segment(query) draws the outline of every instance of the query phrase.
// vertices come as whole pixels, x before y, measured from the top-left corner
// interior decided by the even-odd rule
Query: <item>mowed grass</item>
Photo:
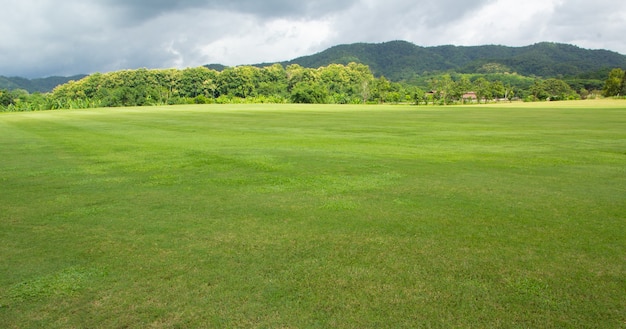
[[[626,328],[626,103],[618,101],[573,102],[452,107],[248,105],[128,108],[0,114],[0,328],[371,328]]]

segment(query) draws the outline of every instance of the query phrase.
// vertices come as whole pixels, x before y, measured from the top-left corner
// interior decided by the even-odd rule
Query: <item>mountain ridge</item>
[[[375,75],[384,76],[393,81],[407,80],[416,75],[451,71],[462,73],[514,73],[545,78],[591,74],[601,71],[603,75],[607,69],[618,67],[626,68],[626,56],[612,51],[601,49],[585,49],[574,45],[549,42],[542,42],[527,46],[517,47],[498,45],[466,46],[445,45],[428,47],[419,46],[406,41],[397,40],[380,43],[361,43],[337,45],[315,54],[300,57],[279,63],[285,65],[296,64],[306,67],[318,67],[333,64],[347,64],[346,62],[353,61],[368,65]],[[491,69],[500,72],[487,72]]]
[[[0,76],[0,89],[9,89],[7,90],[24,89],[30,93],[34,93],[38,92],[43,93],[52,91],[56,86],[64,84],[72,80],[80,80],[88,75],[83,74],[74,75],[66,77],[60,76],[54,76],[43,78],[28,79],[21,77],[10,77]]]
[[[298,57],[289,61],[250,64],[259,67],[280,64],[284,66],[295,64],[309,68],[316,68],[336,64],[346,64],[353,62],[368,65],[373,74],[378,77],[383,76],[392,81],[410,81],[418,76],[445,73],[515,73],[526,76],[545,78],[580,77],[591,79],[605,80],[611,68],[626,68],[626,55],[603,49],[585,49],[574,45],[550,42],[542,42],[531,45],[518,47],[499,45],[464,46],[446,45],[424,47],[402,40],[395,40],[379,43],[357,43],[336,45],[314,54]],[[75,75],[70,77],[52,77],[33,79],[0,76],[0,89],[24,89],[31,93],[36,92],[49,92],[57,86],[73,80],[78,80],[87,75]],[[208,64],[204,67],[220,71],[227,67],[220,64]]]

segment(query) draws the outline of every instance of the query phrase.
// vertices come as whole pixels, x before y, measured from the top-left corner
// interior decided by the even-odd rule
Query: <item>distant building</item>
[[[475,92],[467,92],[462,95],[462,100],[465,101],[476,101],[478,98]]]

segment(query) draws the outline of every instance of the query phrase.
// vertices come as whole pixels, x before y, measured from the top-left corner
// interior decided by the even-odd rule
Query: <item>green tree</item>
[[[6,107],[13,103],[13,98],[11,92],[8,91],[8,90],[2,89],[4,90],[0,90],[0,106],[2,106]]]
[[[189,68],[182,70],[179,84],[177,89],[182,97],[195,98],[196,96],[203,95],[207,97],[215,97],[214,89],[211,91],[212,84],[210,83],[217,79],[217,71],[211,70],[205,67],[198,67],[196,68]]]
[[[361,97],[361,103],[366,103],[369,99],[371,94],[370,85],[371,85],[373,80],[365,80],[361,83],[361,87],[359,90],[359,94]]]
[[[505,87],[501,81],[496,81],[491,84],[492,95],[497,99],[504,98],[507,96],[507,92]]]
[[[543,84],[543,88],[547,95],[550,100],[560,100],[573,99],[577,97],[578,95],[567,83],[562,80],[554,78],[544,80]]]
[[[547,98],[547,94],[545,90],[544,85],[541,81],[537,80],[535,80],[531,86],[530,85],[529,91],[532,97],[532,101],[536,101]]]
[[[473,91],[471,82],[467,75],[461,75],[461,77],[456,81],[455,82],[452,91],[453,98],[458,99],[459,99],[467,92]]]
[[[451,74],[445,74],[439,77],[431,79],[431,90],[435,91],[435,95],[442,101],[444,105],[447,105],[453,97],[455,84],[450,75]]]
[[[487,79],[483,77],[479,77],[479,78],[475,80],[473,84],[476,93],[478,104],[482,99],[486,102],[493,97],[493,92],[492,85]]]
[[[625,94],[625,90],[626,85],[625,80],[625,75],[626,77],[625,71],[619,68],[616,68],[611,70],[603,88],[603,94],[607,97],[623,95]]]
[[[372,96],[374,100],[378,101],[380,103],[384,103],[387,99],[387,95],[391,90],[391,83],[383,76],[381,76],[381,77],[375,80],[373,84],[372,92]]]
[[[177,97],[179,93],[180,84],[182,76],[182,72],[177,69],[166,69],[164,70],[159,70],[155,71],[155,77],[158,82],[159,99],[161,103],[166,104],[174,104]]]
[[[421,89],[418,87],[414,87],[410,86],[408,91],[410,96],[411,101],[416,105],[418,105],[423,101],[425,100],[425,92]]]
[[[291,64],[286,67],[286,71],[288,84],[288,91],[291,92],[294,87],[299,83],[305,80],[305,72],[309,71],[311,69],[306,69],[301,66],[297,64]]]
[[[291,94],[291,99],[293,103],[299,103],[318,104],[327,103],[327,99],[328,95],[327,90],[320,83],[312,82],[300,82],[293,87]]]
[[[279,64],[275,64],[264,68],[259,71],[257,87],[256,87],[258,95],[268,96],[287,97],[288,82],[286,70]]]
[[[504,98],[509,100],[510,102],[515,96],[515,88],[509,83],[507,83],[505,87],[504,94]]]
[[[361,102],[365,103],[369,98],[371,94],[371,87],[375,79],[368,66],[366,65],[352,62],[347,65],[347,73],[349,80],[349,85],[347,91],[351,96],[354,102]]]
[[[345,66],[338,64],[332,64],[330,65],[319,69],[320,73],[321,82],[326,85],[328,90],[330,94],[337,93],[343,93],[350,83],[348,74]]]

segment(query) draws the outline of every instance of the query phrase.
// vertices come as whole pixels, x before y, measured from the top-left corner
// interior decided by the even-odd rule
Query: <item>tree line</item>
[[[471,74],[445,74],[429,77],[426,87],[390,81],[384,77],[375,78],[368,66],[352,62],[346,65],[333,64],[315,69],[294,64],[283,67],[280,63],[261,68],[252,66],[229,67],[219,71],[203,67],[180,69],[141,69],[92,74],[81,79],[58,86],[50,93],[29,93],[23,90],[0,90],[0,111],[22,111],[106,107],[217,103],[326,103],[339,104],[394,103],[430,104],[479,103],[519,99],[529,101],[577,99],[584,98],[593,92],[582,89],[577,92],[565,81],[554,78],[547,79]],[[614,69],[605,83],[603,93],[608,96],[624,94],[624,70]]]

